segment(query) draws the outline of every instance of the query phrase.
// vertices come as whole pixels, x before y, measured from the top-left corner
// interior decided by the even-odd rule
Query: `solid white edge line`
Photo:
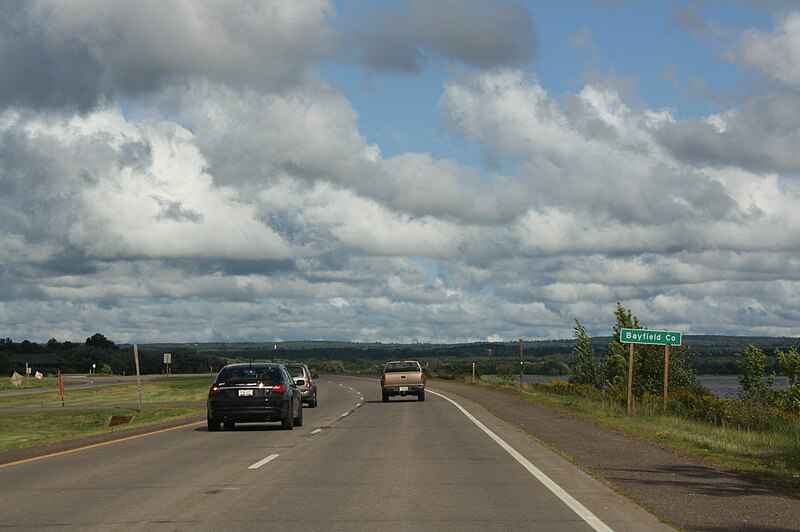
[[[545,474],[507,443],[484,425],[458,403],[448,397],[429,389],[427,391],[448,401],[455,406],[469,419],[532,474],[538,480],[595,530],[606,532],[614,532],[610,528],[579,502]]]
[[[257,469],[264,465],[265,464],[275,459],[280,455],[277,454],[272,454],[248,467],[248,469]]]

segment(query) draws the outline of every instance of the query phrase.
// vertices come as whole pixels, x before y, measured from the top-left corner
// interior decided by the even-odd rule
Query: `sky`
[[[618,302],[649,328],[696,334],[799,336],[800,323],[800,4],[794,1],[454,0],[365,1],[139,0],[22,0],[0,3],[0,336],[19,341],[82,341],[98,331],[117,343],[330,340],[366,342],[473,342],[571,338],[577,320],[593,335],[611,335]]]

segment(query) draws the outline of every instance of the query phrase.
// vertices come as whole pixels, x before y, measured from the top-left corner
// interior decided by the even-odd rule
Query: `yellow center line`
[[[156,431],[135,435],[120,438],[109,441],[98,443],[72,449],[29,458],[3,464],[0,464],[0,468],[3,468],[43,459],[72,453],[87,450],[93,448],[122,442],[166,432],[206,423],[206,421],[198,421],[179,426],[162,429]]]

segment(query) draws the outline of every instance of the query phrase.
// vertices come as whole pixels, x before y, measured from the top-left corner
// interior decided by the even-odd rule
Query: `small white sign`
[[[15,386],[19,387],[23,380],[23,376],[15,371],[12,375],[10,379],[10,382]]]
[[[34,376],[36,377],[34,378],[41,380],[43,378],[43,374],[41,372],[37,371],[36,371]]]
[[[171,362],[171,353],[164,353],[164,364],[170,364]]]

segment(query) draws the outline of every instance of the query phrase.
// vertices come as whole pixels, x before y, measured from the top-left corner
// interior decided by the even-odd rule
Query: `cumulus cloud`
[[[65,250],[88,257],[106,259],[129,257],[233,257],[281,259],[290,255],[290,245],[258,220],[255,209],[238,201],[230,189],[212,186],[212,180],[204,170],[205,162],[193,143],[191,133],[173,123],[128,123],[118,110],[109,109],[84,116],[55,121],[51,115],[31,115],[8,111],[0,120],[5,126],[0,133],[0,181],[12,194],[4,197],[0,213],[5,227],[11,232],[25,235],[25,241],[34,246],[48,244],[55,253]]]
[[[85,2],[37,0],[0,8],[0,67],[17,75],[0,77],[0,322],[12,337],[78,339],[100,331],[116,341],[310,339],[424,341],[567,337],[577,317],[594,334],[606,334],[617,300],[646,322],[695,333],[795,334],[800,308],[800,235],[797,85],[783,66],[792,62],[796,14],[782,16],[772,32],[746,31],[732,57],[767,81],[763,88],[708,116],[683,118],[678,112],[631,103],[612,81],[596,78],[573,92],[557,95],[526,69],[538,46],[532,17],[522,2],[410,2],[399,7],[363,7],[365,19],[341,21],[327,2]],[[368,70],[418,72],[429,65],[451,75],[442,89],[438,110],[441,128],[497,164],[481,167],[426,151],[385,154],[360,129],[361,116],[347,91],[326,80],[318,66],[335,31],[358,28],[349,41]],[[573,35],[572,45],[602,52],[588,27]],[[708,31],[697,13],[683,12],[683,24]]]
[[[755,70],[767,78],[787,85],[796,90],[800,88],[800,73],[796,67],[800,60],[800,12],[792,11],[779,19],[771,32],[767,33],[754,29],[746,31],[739,37],[739,45],[735,56],[742,65]]]
[[[229,83],[278,88],[294,84],[306,76],[311,66],[323,56],[328,33],[322,21],[331,8],[327,0],[304,2],[252,2],[241,0],[223,3],[207,0],[189,2],[144,0],[132,3],[125,1],[29,0],[0,6],[0,71],[13,74],[0,77],[0,103],[41,108],[68,108],[87,111],[119,94],[135,96],[156,90],[172,82],[195,78],[205,78]]]
[[[379,71],[397,71],[409,74],[417,73],[423,69],[427,61],[441,58],[482,69],[523,64],[531,59],[538,45],[538,37],[530,14],[523,3],[491,0],[471,0],[467,2],[452,0],[438,0],[434,1],[412,0],[405,9],[389,8],[383,10],[377,23],[372,19],[365,23],[345,45],[345,49],[354,49],[358,59],[367,67]]]
[[[624,103],[617,92],[607,88],[588,85],[581,92],[562,101],[555,99],[533,78],[526,78],[519,70],[484,74],[449,84],[441,101],[446,122],[454,129],[477,144],[492,157],[501,158],[513,157],[526,164],[522,177],[528,185],[531,202],[540,209],[563,206],[584,216],[592,212],[612,220],[645,224],[661,224],[677,218],[701,220],[736,215],[736,206],[718,181],[683,164],[666,154],[660,145],[656,133],[675,120],[668,113],[655,111],[637,112]]]

